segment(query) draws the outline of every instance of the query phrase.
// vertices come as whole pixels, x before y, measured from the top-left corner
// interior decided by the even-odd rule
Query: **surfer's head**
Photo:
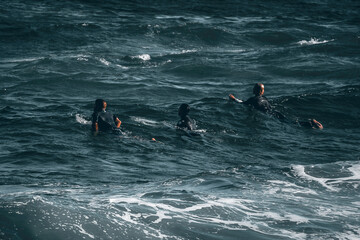
[[[253,92],[255,96],[260,96],[264,94],[264,85],[261,83],[256,83],[253,89]]]
[[[187,104],[181,104],[181,105],[178,110],[178,114],[180,117],[184,117],[185,116],[189,113],[190,109],[190,106]]]
[[[311,118],[310,123],[312,127],[312,128],[317,129],[323,129],[323,125],[321,123],[314,119],[312,119]]]
[[[102,99],[96,99],[94,107],[94,112],[99,112],[103,110],[104,109],[106,109],[107,105],[107,103]]]

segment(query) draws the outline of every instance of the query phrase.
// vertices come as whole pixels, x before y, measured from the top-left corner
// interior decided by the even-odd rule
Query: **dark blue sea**
[[[319,240],[360,240],[360,2],[356,0],[237,1],[233,0],[146,1],[44,0],[1,0],[0,23],[0,240],[122,239],[201,240],[274,240],[296,239]],[[122,122],[120,132],[91,132],[91,116],[96,98],[107,100],[108,111],[117,115]],[[229,92],[244,100],[252,96],[252,87],[259,82],[265,84],[265,94],[274,109],[286,116],[287,122],[228,99]],[[195,134],[175,129],[181,103],[190,104],[189,116],[196,122]],[[314,118],[323,124],[323,130],[302,127],[295,122]]]

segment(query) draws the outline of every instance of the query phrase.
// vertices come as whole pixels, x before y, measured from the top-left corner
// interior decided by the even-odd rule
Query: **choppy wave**
[[[289,5],[257,0],[240,4],[230,1],[189,1],[185,3],[158,1],[80,1],[57,2],[16,0],[3,2],[0,14],[0,114],[0,239],[158,239],[357,239],[360,231],[359,166],[359,62],[358,3],[354,1],[296,1]],[[123,122],[118,132],[91,134],[91,116],[96,98],[106,99],[109,111],[117,115]],[[247,106],[228,101],[228,94],[232,93],[244,100],[252,96],[253,85],[258,82],[265,83],[265,93],[274,109],[287,117],[281,120],[272,115],[259,112]],[[176,130],[178,108],[183,102],[190,105],[190,117],[197,123],[195,133]],[[325,126],[323,130],[301,127],[295,122],[315,118]]]

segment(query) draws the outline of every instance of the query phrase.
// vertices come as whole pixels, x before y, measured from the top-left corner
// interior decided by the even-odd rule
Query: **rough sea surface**
[[[277,239],[351,240],[360,239],[360,6],[359,0],[231,1],[115,1],[93,1],[1,0],[0,23],[0,240],[39,239],[161,239],[165,240],[208,239]],[[121,134],[104,133],[94,136],[91,131],[91,116],[96,98],[106,99],[109,112],[117,114],[122,122]],[[264,82],[266,95],[276,110],[287,116],[289,122],[282,122],[274,117],[227,100],[229,92],[242,99],[251,98],[253,84]],[[198,137],[175,129],[178,108],[184,102],[191,106],[190,116],[196,121]],[[324,125],[324,130],[307,129],[292,122],[314,118]]]

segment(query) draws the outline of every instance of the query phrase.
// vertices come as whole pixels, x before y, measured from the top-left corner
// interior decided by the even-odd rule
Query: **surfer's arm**
[[[92,116],[92,130],[93,130],[95,134],[99,131],[98,118],[98,114],[95,114],[95,112]]]
[[[97,122],[94,122],[93,125],[92,130],[93,128],[93,135],[96,136],[98,135],[99,131],[99,127]]]
[[[118,128],[120,128],[122,122],[119,120],[120,119],[116,117],[115,121],[117,129]]]
[[[239,99],[237,99],[234,95],[230,94],[229,95],[229,100],[231,100],[239,103],[243,103],[243,100]]]

